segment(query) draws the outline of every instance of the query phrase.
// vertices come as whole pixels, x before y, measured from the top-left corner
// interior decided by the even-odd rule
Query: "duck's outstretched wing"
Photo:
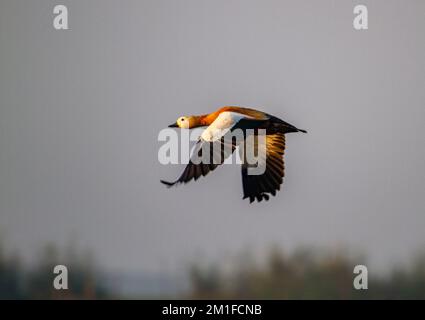
[[[241,114],[237,114],[233,112],[222,112],[203,132],[194,149],[192,155],[188,164],[178,179],[172,182],[161,180],[162,183],[168,186],[172,186],[181,183],[186,183],[192,180],[192,179],[197,180],[200,176],[204,176],[221,164],[232,154],[237,146],[244,139],[234,140],[232,134],[232,130],[242,124],[246,116]]]
[[[265,159],[259,159],[260,164],[265,166],[265,170],[263,174],[259,175],[250,175],[248,171],[249,166],[246,162],[242,166],[243,199],[249,198],[251,204],[255,199],[259,202],[265,199],[267,202],[270,194],[275,196],[276,192],[280,190],[280,186],[283,182],[284,172],[284,161],[283,157],[285,149],[285,137],[283,133],[280,132],[266,135],[265,142],[266,146]],[[259,139],[258,141],[259,145],[261,143]]]
[[[215,141],[207,141],[202,138],[199,139],[195,146],[190,160],[183,172],[177,180],[170,182],[164,180],[160,180],[161,182],[169,187],[182,183],[186,183],[192,180],[192,179],[196,181],[200,176],[204,176],[215,169],[227,159],[234,151],[237,145],[229,142],[223,137]]]

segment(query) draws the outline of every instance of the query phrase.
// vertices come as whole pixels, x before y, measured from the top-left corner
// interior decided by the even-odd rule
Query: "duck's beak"
[[[172,124],[167,127],[173,128],[178,127],[178,126],[176,122]]]

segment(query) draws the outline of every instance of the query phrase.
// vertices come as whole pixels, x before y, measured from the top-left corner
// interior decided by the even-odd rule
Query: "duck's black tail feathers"
[[[270,119],[272,123],[275,128],[278,128],[278,131],[284,133],[298,132],[307,133],[307,131],[302,129],[299,129],[293,125],[286,122],[281,119],[274,116],[270,116]]]

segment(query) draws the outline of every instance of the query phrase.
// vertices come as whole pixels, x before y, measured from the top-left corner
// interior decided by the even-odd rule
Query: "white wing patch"
[[[226,111],[221,113],[211,124],[211,125],[206,128],[201,135],[201,138],[206,141],[212,142],[217,140],[224,136],[230,129],[242,119],[251,119],[253,118],[245,115],[235,112]]]

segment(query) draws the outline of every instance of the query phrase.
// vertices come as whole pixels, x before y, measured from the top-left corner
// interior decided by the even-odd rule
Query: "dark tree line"
[[[421,255],[415,258],[404,268],[399,267],[379,275],[368,273],[368,290],[355,290],[353,286],[354,277],[353,268],[360,261],[366,261],[362,258],[353,258],[341,253],[328,254],[323,252],[318,254],[313,250],[299,250],[289,256],[274,248],[269,254],[265,263],[257,264],[246,254],[234,260],[231,270],[224,268],[220,263],[204,267],[194,265],[190,273],[192,288],[190,298],[235,299],[425,299],[425,256]]]
[[[62,257],[57,249],[53,246],[46,246],[36,263],[30,267],[24,268],[18,256],[9,257],[4,252],[0,245],[0,299],[91,299],[104,298],[108,297],[106,290],[102,288],[100,276],[96,275],[93,263],[88,255],[82,255],[74,251],[68,253],[66,257]],[[53,284],[54,277],[57,276],[53,273],[54,265],[63,264],[67,266],[68,270],[68,290],[58,290],[54,289]]]

